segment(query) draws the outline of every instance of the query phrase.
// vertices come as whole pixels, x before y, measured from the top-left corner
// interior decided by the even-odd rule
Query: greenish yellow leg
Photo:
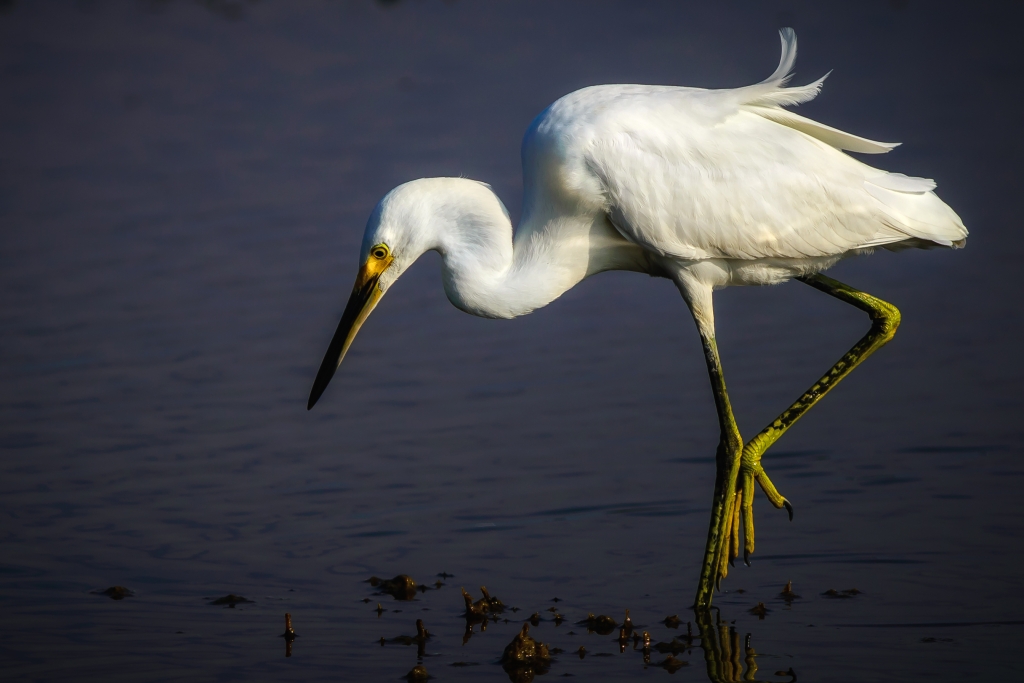
[[[720,440],[716,457],[716,481],[709,530],[695,604],[697,608],[709,608],[714,590],[727,571],[731,529],[736,498],[736,484],[739,474],[743,441],[734,418],[727,392],[715,338],[702,334],[703,346],[720,424]]]
[[[761,466],[763,453],[804,414],[869,355],[893,338],[900,321],[899,311],[891,304],[819,274],[798,279],[814,287],[867,312],[873,323],[868,333],[804,394],[768,426],[744,445],[731,408],[715,338],[702,334],[703,345],[720,423],[721,437],[716,458],[716,482],[709,531],[695,605],[698,610],[709,608],[714,591],[727,575],[730,562],[738,555],[740,528],[744,535],[744,560],[749,563],[749,557],[754,551],[753,493],[755,480],[774,507],[787,509],[792,520],[792,506],[777,490]]]
[[[774,486],[761,466],[761,459],[765,451],[781,437],[790,427],[857,366],[875,351],[893,338],[900,322],[900,313],[895,306],[823,275],[817,274],[797,279],[866,312],[872,321],[871,329],[820,379],[783,413],[745,445],[742,452],[739,477],[744,496],[743,515],[745,562],[754,550],[754,528],[752,510],[753,481],[757,481],[771,503],[777,508],[786,507],[792,520],[792,507]]]

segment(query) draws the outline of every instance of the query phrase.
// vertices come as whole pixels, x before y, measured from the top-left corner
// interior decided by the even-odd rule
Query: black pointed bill
[[[337,370],[362,325],[372,311],[383,294],[379,286],[379,278],[391,263],[393,259],[389,254],[384,258],[375,258],[372,254],[359,270],[353,290],[338,326],[318,371],[312,387],[307,406],[307,410],[312,408],[321,396]]]

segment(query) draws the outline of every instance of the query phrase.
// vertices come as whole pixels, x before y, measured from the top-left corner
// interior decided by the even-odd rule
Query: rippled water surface
[[[839,264],[834,276],[900,305],[905,320],[894,342],[866,363],[767,454],[764,465],[797,510],[793,523],[758,499],[758,544],[752,568],[733,568],[716,602],[722,624],[680,654],[676,680],[749,678],[805,681],[1012,680],[1024,627],[1021,417],[1020,192],[1022,57],[1013,3],[963,14],[955,3],[868,2],[827,10],[814,3],[436,2],[141,1],[7,2],[0,3],[0,666],[5,681],[398,680],[418,662],[417,646],[379,640],[414,634],[417,617],[433,632],[421,659],[435,680],[507,680],[499,655],[531,612],[544,618],[531,634],[563,652],[544,676],[597,680],[663,679],[660,662],[573,623],[590,613],[632,617],[658,643],[686,633],[707,523],[718,433],[698,338],[682,301],[668,282],[620,272],[596,276],[537,313],[512,322],[475,319],[450,307],[439,284],[439,260],[430,254],[388,292],[315,411],[305,411],[307,392],[351,285],[363,225],[376,200],[397,183],[421,176],[462,175],[489,181],[516,217],[521,201],[519,142],[531,119],[558,96],[591,83],[632,82],[731,87],[759,81],[776,67],[779,26],[793,25],[800,37],[797,83],[834,69],[820,98],[800,112],[857,134],[906,144],[872,164],[931,179],[973,232],[967,250],[880,254]],[[862,314],[798,283],[717,294],[719,339],[741,430],[752,435],[844,352],[868,327]],[[466,636],[461,586],[478,596],[481,584],[518,610]],[[365,579],[403,573],[432,588],[408,602],[377,595]],[[229,592],[255,601],[228,608],[208,603]],[[136,592],[122,601],[93,593],[118,584]],[[299,634],[286,658],[285,611]],[[776,596],[790,579],[799,598],[788,604]],[[676,632],[659,622],[674,613],[684,622]],[[834,599],[822,593],[852,588],[860,595]],[[770,610],[763,621],[748,611],[760,601]]]

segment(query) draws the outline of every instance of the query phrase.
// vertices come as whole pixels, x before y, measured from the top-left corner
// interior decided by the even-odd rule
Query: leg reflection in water
[[[758,666],[756,660],[757,654],[750,642],[750,634],[745,635],[742,647],[738,632],[727,621],[723,621],[718,610],[714,610],[714,618],[711,610],[696,610],[696,618],[700,639],[700,646],[703,651],[709,680],[713,683],[737,683],[757,680]],[[795,683],[796,675],[791,668],[786,672],[776,672],[775,676],[789,676],[789,683]]]

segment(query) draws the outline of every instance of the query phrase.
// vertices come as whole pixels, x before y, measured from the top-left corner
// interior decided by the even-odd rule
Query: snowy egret
[[[589,87],[562,97],[533,120],[523,140],[524,198],[522,219],[514,236],[508,212],[487,184],[461,178],[418,179],[396,187],[377,204],[365,229],[356,284],[311,389],[308,409],[319,400],[361,326],[386,291],[419,256],[431,250],[441,253],[444,290],[452,304],[471,315],[513,319],[546,305],[585,278],[606,270],[632,270],[673,280],[691,311],[701,338],[719,420],[720,434],[711,520],[695,605],[705,609],[738,553],[742,527],[745,562],[754,550],[753,495],[756,481],[775,508],[793,509],[766,475],[760,461],[767,448],[858,364],[893,337],[901,317],[895,306],[819,274],[844,257],[880,248],[961,247],[968,233],[958,215],[934,194],[935,182],[872,168],[842,152],[885,153],[897,146],[854,136],[783,109],[816,97],[825,77],[802,87],[787,87],[797,52],[793,29],[782,29],[782,58],[774,74],[758,84],[734,89],[712,90],[672,86],[608,85]],[[716,344],[712,292],[723,286],[774,284],[795,278],[868,313],[872,329],[795,403],[745,445],[733,416]]]

